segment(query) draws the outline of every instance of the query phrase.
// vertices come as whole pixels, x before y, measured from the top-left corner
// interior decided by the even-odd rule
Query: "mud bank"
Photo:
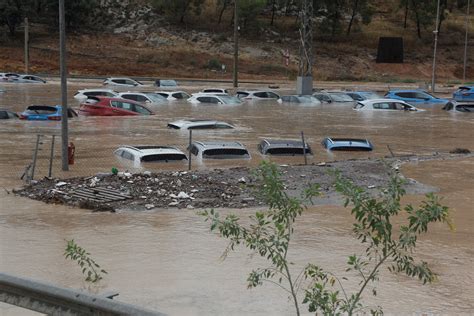
[[[147,171],[135,174],[120,172],[116,174],[98,174],[94,176],[63,179],[44,179],[13,191],[17,195],[49,203],[61,204],[99,211],[136,211],[171,208],[239,208],[256,207],[264,205],[257,192],[258,183],[250,168],[239,168],[204,170],[198,171],[165,172],[153,173]],[[428,160],[450,160],[467,155],[435,154],[431,156],[414,156],[369,160],[353,160],[307,165],[281,165],[280,168],[287,192],[291,195],[298,195],[311,184],[320,184],[323,195],[314,200],[315,205],[339,204],[341,200],[333,188],[334,177],[330,171],[338,170],[346,177],[350,178],[358,185],[369,190],[375,194],[388,183],[390,170],[397,170],[402,163],[415,163]],[[405,186],[408,194],[420,194],[437,191],[437,188],[420,183],[412,179],[407,179]],[[100,201],[84,197],[84,191],[90,196],[96,194],[98,198],[118,196],[120,200],[110,201]]]

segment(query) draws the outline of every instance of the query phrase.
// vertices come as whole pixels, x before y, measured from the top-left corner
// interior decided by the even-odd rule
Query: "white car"
[[[19,75],[21,76],[15,77],[13,76],[9,78],[8,82],[21,83],[46,83],[46,79],[45,81],[43,78],[33,75]]]
[[[93,96],[99,96],[114,97],[118,97],[118,93],[111,89],[82,89],[84,90],[79,90],[75,93],[74,98],[80,102],[84,102],[88,97]]]
[[[6,82],[12,79],[17,78],[21,75],[14,73],[0,73],[0,82]]]
[[[318,105],[322,103],[316,98],[311,95],[284,95],[286,96],[281,96],[281,98],[277,100],[277,102],[282,103],[290,103],[301,104]]]
[[[243,91],[241,90],[236,92],[236,97],[243,100],[270,100],[274,99],[276,100],[280,98],[280,96],[276,93],[271,91],[265,90],[254,90],[256,91],[251,90],[247,90]]]
[[[213,94],[217,93],[224,94],[229,94],[228,90],[227,89],[219,88],[207,88],[202,90],[201,89],[201,93],[209,93]]]
[[[237,98],[224,93],[217,93],[213,94],[209,93],[196,93],[191,96],[187,101],[191,103],[197,104],[201,103],[216,104],[237,105],[242,103],[242,101],[241,100]]]
[[[199,158],[204,159],[250,159],[250,154],[243,144],[239,142],[228,142],[230,141],[222,142],[215,141],[213,142],[202,142],[196,141],[191,143],[190,147],[188,149],[191,153]]]
[[[161,95],[155,93],[139,92],[123,92],[118,94],[120,98],[136,101],[148,105],[157,105],[162,104],[167,102],[167,99]]]
[[[113,78],[108,78],[104,80],[103,85],[111,85],[116,86],[131,87],[142,86],[143,84],[138,81],[134,80],[130,78],[126,78],[112,77]]]
[[[213,120],[196,119],[194,120],[180,120],[168,123],[168,127],[174,129],[232,129],[235,127],[225,122]]]
[[[115,156],[126,161],[131,162],[135,166],[139,166],[143,162],[161,162],[178,161],[187,160],[187,156],[183,152],[178,149],[174,147],[164,146],[145,145],[135,146],[131,146],[123,145],[114,151]]]
[[[155,93],[160,95],[171,101],[179,100],[183,99],[187,99],[191,97],[189,94],[183,91],[156,91]]]
[[[359,101],[354,107],[353,109],[359,111],[424,111],[413,106],[401,100],[393,99],[373,99],[371,100]]]

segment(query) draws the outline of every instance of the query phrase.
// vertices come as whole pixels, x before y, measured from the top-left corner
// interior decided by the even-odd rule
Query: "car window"
[[[280,97],[275,93],[271,92],[267,92],[267,97],[269,98],[273,98],[277,99]]]
[[[137,95],[131,94],[122,94],[121,97],[127,99],[137,101]]]
[[[124,158],[130,160],[134,160],[134,157],[132,153],[125,151],[123,151],[122,156]]]
[[[203,91],[207,93],[220,93],[223,91],[220,89],[204,89]]]
[[[356,109],[360,109],[364,107],[366,105],[360,102],[358,102],[355,106],[354,108]]]
[[[122,79],[115,79],[111,81],[118,84],[125,84],[126,81]]]
[[[199,97],[197,98],[196,98],[199,102],[206,103],[210,103],[210,98],[208,97]]]
[[[291,102],[291,97],[289,96],[282,96],[281,99],[283,102]]]
[[[267,98],[267,93],[265,92],[257,92],[253,94],[255,95],[254,96],[261,98]]]
[[[213,129],[215,128],[215,124],[203,124],[201,125],[196,125],[188,127],[188,129]]]
[[[464,112],[474,112],[474,105],[472,104],[461,104],[463,105],[458,105],[456,108],[457,111]],[[451,104],[451,108],[452,110],[452,106]]]
[[[7,112],[5,111],[0,111],[0,119],[8,119],[9,117]]]
[[[382,102],[384,103],[374,103],[373,106],[374,109],[391,109],[391,107],[390,103],[386,102]]]
[[[237,92],[237,97],[239,98],[243,98],[248,96],[249,94],[250,93],[242,92]]]
[[[136,83],[134,81],[130,80],[124,80],[124,83],[130,85],[135,85]]]
[[[410,107],[404,104],[400,103],[392,103],[392,105],[393,109],[398,110],[409,110],[410,108]]]
[[[18,118],[18,115],[16,113],[12,112],[8,112],[9,119],[10,118]]]
[[[430,99],[430,96],[426,94],[420,92],[416,92],[415,94],[414,92],[414,98],[421,99]]]
[[[180,92],[178,93],[173,93],[172,96],[177,99],[180,99],[189,98],[189,95],[188,95],[184,93]]]
[[[168,96],[168,94],[166,93],[157,92],[157,94],[163,96],[165,98],[169,97]],[[173,95],[175,98],[177,97]]]
[[[395,94],[395,95],[403,98],[414,98],[414,94],[410,92],[398,92],[396,93]]]
[[[353,99],[357,101],[362,101],[365,99],[359,95],[355,93],[348,93],[349,96]]]
[[[139,95],[135,95],[136,99],[135,100],[139,102],[144,102],[148,101],[148,98],[144,97],[146,96]]]
[[[150,115],[151,113],[148,109],[139,105],[135,105],[135,112],[145,115]]]

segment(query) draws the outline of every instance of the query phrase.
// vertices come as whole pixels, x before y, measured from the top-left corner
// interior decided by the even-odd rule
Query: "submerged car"
[[[20,75],[17,77],[13,77],[9,79],[9,82],[20,83],[46,83],[46,79],[45,81],[43,78],[33,75]]]
[[[352,151],[373,151],[373,146],[370,141],[366,139],[346,138],[335,138],[327,137],[322,141],[322,145],[328,150]]]
[[[310,104],[317,105],[322,103],[316,98],[310,95],[283,95],[285,96],[281,96],[281,98],[277,100],[280,103],[291,103],[306,104]]]
[[[350,96],[354,101],[361,101],[375,99],[381,99],[382,97],[376,93],[375,92],[367,91],[350,91],[345,93]]]
[[[62,106],[60,105],[51,106],[47,105],[34,105],[26,107],[28,108],[20,114],[20,119],[25,120],[43,120],[60,121],[62,117]],[[68,107],[68,118],[77,117],[77,113],[72,109]]]
[[[7,82],[12,79],[17,78],[21,75],[14,73],[0,73],[0,82]]]
[[[187,93],[184,91],[157,91],[154,93],[158,94],[171,101],[185,99],[189,99],[191,96]]]
[[[235,97],[231,96],[227,94],[219,93],[214,94],[206,93],[197,93],[192,95],[189,99],[187,99],[188,102],[197,104],[201,103],[220,104],[233,105],[237,105],[242,103],[242,101]]]
[[[131,146],[123,145],[113,152],[116,156],[127,160],[133,161],[134,164],[139,164],[142,162],[159,162],[180,161],[187,160],[187,156],[183,152],[178,149],[174,147],[166,146],[143,145],[137,146]]]
[[[104,80],[103,85],[110,85],[117,86],[132,87],[140,86],[144,85],[140,82],[136,80],[129,78],[119,78],[111,77],[113,78],[108,78]]]
[[[191,143],[190,147],[187,149],[194,155],[199,157],[203,159],[249,159],[250,155],[247,149],[239,142],[198,142],[196,141]]]
[[[460,86],[453,94],[453,99],[457,101],[474,101],[474,86]]]
[[[424,91],[414,89],[416,90],[392,90],[388,92],[385,96],[385,98],[401,100],[413,105],[430,104],[445,104],[450,101],[448,99],[440,98],[434,96]]]
[[[95,96],[116,97],[118,97],[118,93],[111,89],[82,89],[84,90],[79,90],[75,93],[74,98],[79,101],[81,102],[85,101],[88,97]]]
[[[392,111],[396,110],[401,111],[423,111],[425,110],[418,109],[414,106],[407,103],[401,100],[391,99],[374,99],[372,100],[359,101],[354,107],[354,110],[361,111]]]
[[[4,109],[0,108],[0,119],[17,119],[19,118],[18,114],[7,109]]]
[[[125,116],[148,115],[153,115],[154,113],[146,107],[139,103],[134,101],[120,98],[113,98],[98,96],[90,97],[84,102],[80,106],[79,113],[86,116]]]
[[[155,93],[147,92],[142,93],[140,92],[122,92],[124,93],[119,93],[119,97],[124,99],[131,100],[149,105],[156,105],[163,104],[167,102],[167,99],[161,95]]]
[[[305,142],[304,151],[303,150],[303,141],[297,140],[263,139],[258,146],[258,151],[264,155],[279,155],[286,156],[303,155],[304,153],[312,155],[312,151],[309,145]]]
[[[446,104],[442,109],[446,111],[469,112],[474,112],[474,102],[472,102],[458,101],[452,100]]]
[[[194,120],[180,120],[168,123],[168,128],[179,129],[232,129],[235,127],[225,122],[213,120],[196,119]]]
[[[169,79],[158,79],[156,80],[155,81],[155,86],[163,88],[174,88],[178,86],[177,82],[175,80]]]
[[[264,90],[254,90],[256,91],[250,90],[240,90],[236,92],[236,97],[243,100],[270,100],[274,99],[276,100],[280,98],[280,96],[276,93],[272,91]]]
[[[341,103],[354,102],[353,98],[346,94],[346,92],[338,91],[322,91],[314,93],[313,92],[313,97],[317,98],[320,102],[331,103]]]

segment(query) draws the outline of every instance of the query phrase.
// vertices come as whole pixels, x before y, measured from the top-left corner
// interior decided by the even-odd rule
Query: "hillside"
[[[120,75],[177,78],[231,78],[233,50],[232,27],[230,21],[232,12],[226,12],[222,23],[218,25],[214,12],[204,12],[198,17],[191,16],[186,24],[172,24],[146,6],[134,6],[127,2],[128,6],[120,6],[109,10],[112,23],[91,31],[76,30],[68,34],[69,70],[70,74],[99,76]],[[350,35],[340,34],[332,37],[315,31],[314,52],[314,77],[319,80],[368,81],[403,82],[428,81],[431,76],[432,54],[432,37],[427,29],[423,29],[423,38],[417,38],[414,24],[409,20],[407,28],[403,28],[403,16],[394,15],[386,10],[377,12],[369,25],[358,24]],[[258,26],[251,32],[247,31],[241,35],[240,56],[240,78],[295,79],[298,67],[298,33],[294,16],[282,17],[271,27],[268,14],[258,17]],[[464,17],[461,12],[452,12],[444,22],[439,44],[437,75],[440,80],[455,83],[459,82],[462,76],[464,45]],[[34,73],[58,73],[58,34],[42,24],[32,24],[31,29],[30,70]],[[23,44],[21,29],[14,38],[8,37],[1,38],[0,71],[23,71]],[[377,64],[375,60],[379,36],[403,36],[405,45],[405,64]],[[467,75],[468,81],[474,79],[473,54],[470,48]],[[290,50],[290,65],[286,68],[281,51]],[[221,72],[221,64],[226,65],[226,72]]]

